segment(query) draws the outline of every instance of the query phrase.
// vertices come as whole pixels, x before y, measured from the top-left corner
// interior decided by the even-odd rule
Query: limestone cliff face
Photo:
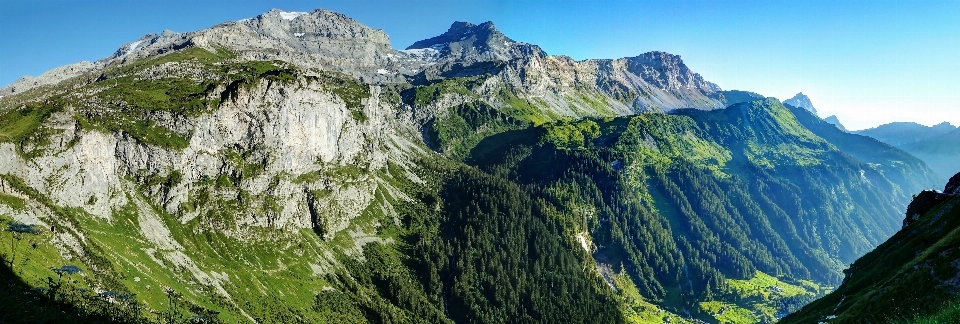
[[[349,238],[355,246],[342,246],[337,253],[356,254],[364,244],[378,240],[373,234],[381,223],[398,221],[391,205],[383,197],[387,192],[395,203],[408,198],[392,184],[385,172],[388,165],[405,173],[406,181],[421,181],[412,171],[414,159],[428,152],[420,147],[417,127],[396,104],[385,102],[381,85],[361,85],[368,95],[354,107],[307,72],[284,82],[260,79],[241,87],[218,86],[209,96],[223,98],[215,108],[194,116],[158,113],[149,115],[146,120],[190,138],[184,148],[149,144],[127,131],[111,131],[83,125],[88,119],[77,117],[106,114],[124,119],[124,103],[108,101],[95,95],[109,89],[94,84],[66,90],[93,95],[56,109],[40,126],[49,137],[42,141],[0,142],[0,193],[27,201],[26,209],[0,204],[0,214],[26,224],[55,229],[52,241],[66,260],[81,260],[93,268],[89,260],[99,253],[114,253],[101,237],[92,240],[90,233],[101,226],[117,226],[131,222],[126,215],[136,215],[130,224],[136,230],[123,239],[143,245],[154,262],[140,266],[172,274],[179,281],[208,287],[231,302],[236,290],[230,290],[228,275],[196,249],[187,247],[182,232],[189,227],[196,233],[215,233],[252,246],[274,242],[299,242],[299,230],[312,230],[320,240],[330,241],[339,234]],[[301,256],[318,276],[336,265],[332,253]],[[382,217],[356,221],[367,209],[379,210]],[[149,80],[156,69],[148,69],[132,75],[139,80]],[[170,70],[189,75],[191,63]],[[263,237],[263,230],[281,233]],[[118,263],[131,256],[117,254]]]
[[[300,79],[301,83],[285,85],[263,81],[248,89],[241,90],[211,113],[174,122],[171,129],[183,129],[192,136],[187,147],[180,150],[144,145],[127,134],[79,130],[70,116],[76,112],[72,108],[58,113],[49,120],[49,126],[65,130],[53,143],[76,142],[70,146],[56,147],[46,150],[47,154],[25,160],[12,143],[0,143],[1,173],[16,175],[35,188],[41,188],[60,205],[86,209],[97,216],[109,219],[112,207],[128,204],[126,197],[116,192],[124,192],[124,178],[148,174],[164,177],[176,172],[181,178],[178,184],[160,188],[148,188],[147,197],[186,222],[205,210],[182,211],[181,205],[200,187],[203,179],[215,179],[224,175],[243,179],[232,185],[251,194],[277,197],[281,206],[276,215],[243,215],[238,221],[247,225],[312,227],[306,191],[324,189],[344,193],[331,198],[348,200],[337,204],[351,207],[344,214],[357,214],[375,190],[375,179],[361,179],[354,190],[351,185],[336,181],[297,184],[293,182],[298,175],[314,173],[348,164],[366,170],[376,170],[385,166],[388,156],[401,157],[399,150],[410,145],[401,131],[410,125],[400,125],[393,114],[394,109],[379,100],[380,87],[370,86],[371,97],[363,102],[362,111],[365,117],[362,121],[355,119],[342,100],[313,83]],[[347,219],[332,222],[328,231],[340,230]],[[256,165],[256,175],[241,174],[248,165]],[[238,161],[232,154],[244,155]],[[92,198],[97,204],[87,205]]]

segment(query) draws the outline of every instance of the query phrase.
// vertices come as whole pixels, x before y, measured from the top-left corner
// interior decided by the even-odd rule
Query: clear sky
[[[823,117],[835,114],[849,129],[861,129],[895,121],[912,121],[930,125],[945,121],[960,126],[960,0],[918,1],[787,0],[783,1],[472,1],[468,0],[422,1],[418,0],[368,1],[361,0],[267,1],[182,1],[0,0],[0,87],[24,75],[38,75],[56,66],[107,57],[121,45],[149,33],[159,33],[166,29],[181,32],[202,29],[224,21],[249,18],[273,8],[291,11],[310,11],[318,7],[341,12],[369,26],[387,31],[395,48],[401,49],[416,41],[443,33],[453,21],[494,22],[501,31],[515,40],[539,45],[550,54],[571,56],[576,59],[626,57],[657,50],[681,55],[687,66],[724,89],[746,90],[786,100],[801,91],[809,96]]]

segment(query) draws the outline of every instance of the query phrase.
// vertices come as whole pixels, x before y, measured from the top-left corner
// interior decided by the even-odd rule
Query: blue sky
[[[571,56],[576,59],[626,57],[657,50],[681,55],[688,67],[725,89],[749,90],[784,100],[801,91],[808,95],[824,117],[835,114],[851,129],[860,129],[894,121],[912,121],[929,125],[945,121],[960,125],[960,0],[920,1],[679,1],[415,1],[158,1],[0,0],[0,85],[7,85],[23,75],[37,75],[57,66],[108,56],[123,44],[149,33],[159,33],[165,29],[181,32],[205,28],[224,21],[253,17],[272,8],[294,11],[310,11],[318,7],[341,12],[369,26],[386,30],[395,48],[403,48],[419,40],[443,33],[453,21],[494,22],[509,38],[539,45],[550,54]]]

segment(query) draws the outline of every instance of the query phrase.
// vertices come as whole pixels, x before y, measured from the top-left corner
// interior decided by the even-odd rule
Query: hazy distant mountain
[[[957,129],[957,127],[945,122],[932,126],[927,126],[912,122],[893,122],[869,129],[857,131],[855,133],[872,137],[881,141],[897,146],[913,142],[934,138],[948,133]]]
[[[809,97],[800,92],[792,98],[783,101],[784,104],[806,109],[812,112],[816,115],[817,111],[811,101]]]
[[[869,129],[855,132],[855,133],[872,137],[902,149],[923,160],[942,178],[960,171],[960,128],[945,122],[932,126],[926,126],[911,122],[896,122]]]
[[[837,115],[831,115],[831,116],[824,118],[824,121],[834,125],[839,129],[846,132],[847,131],[849,131],[844,127],[836,116]]]
[[[900,148],[923,160],[936,172],[942,177],[946,176],[953,173],[960,172],[960,128],[943,135],[927,139],[901,145]]]

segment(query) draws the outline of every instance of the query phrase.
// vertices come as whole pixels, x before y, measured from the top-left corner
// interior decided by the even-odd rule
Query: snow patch
[[[379,74],[390,74],[390,72],[388,70],[384,69],[378,69],[376,72]]]
[[[297,37],[301,37],[305,35],[305,33],[294,33],[294,36]]]
[[[416,49],[402,50],[400,52],[406,53],[412,55],[420,55],[418,56],[427,55],[431,55],[436,54],[440,51],[438,51],[432,48],[424,48],[420,49]]]
[[[425,60],[429,61],[436,60],[440,53],[438,49],[432,48],[413,49],[407,50],[401,50],[400,52],[410,55],[412,59],[421,60]]]
[[[282,19],[288,20],[292,20],[298,17],[309,14],[310,13],[304,12],[285,12],[281,11],[279,14]]]
[[[141,39],[130,44],[127,53],[130,53],[135,51],[143,41]]]

